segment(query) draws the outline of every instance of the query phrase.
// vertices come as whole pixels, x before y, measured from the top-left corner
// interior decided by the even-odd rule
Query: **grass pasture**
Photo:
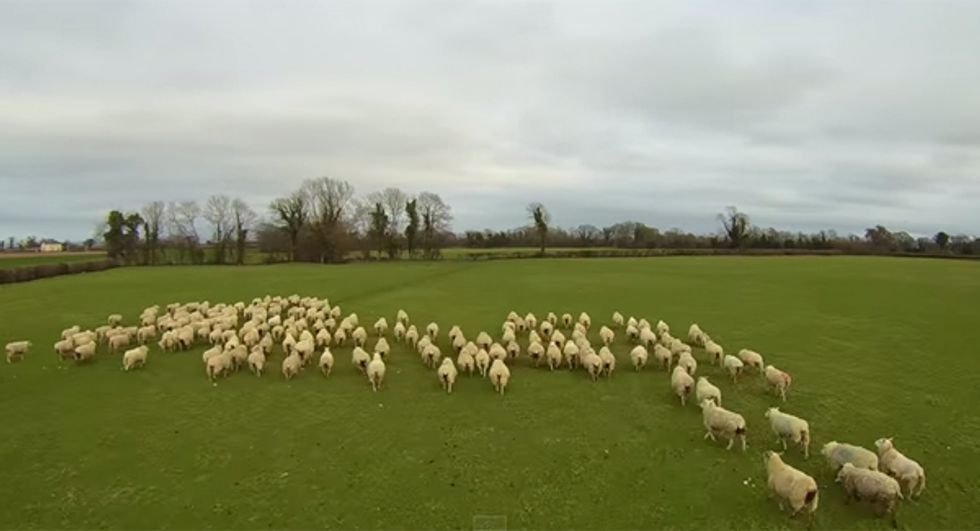
[[[894,435],[897,447],[925,466],[929,485],[921,499],[900,504],[899,525],[913,529],[980,528],[974,497],[980,488],[980,424],[973,381],[980,368],[973,332],[980,314],[980,263],[870,257],[675,257],[653,259],[607,259],[227,267],[125,268],[0,287],[0,343],[27,338],[36,343],[25,362],[0,367],[0,528],[464,528],[505,523],[507,528],[686,528],[709,529],[808,528],[805,518],[791,520],[766,498],[762,450],[776,447],[762,414],[777,402],[755,377],[734,386],[697,351],[699,370],[723,390],[725,406],[747,417],[750,449],[744,454],[704,440],[700,412],[692,403],[681,409],[662,371],[632,372],[621,330],[613,349],[619,360],[614,378],[593,384],[582,371],[535,369],[519,359],[505,397],[495,395],[488,381],[461,376],[452,395],[442,393],[435,375],[401,345],[395,345],[384,390],[376,394],[350,363],[350,347],[333,349],[338,364],[329,380],[310,369],[288,384],[279,376],[280,354],[271,357],[266,376],[234,375],[213,388],[205,379],[199,349],[168,355],[153,349],[146,370],[123,374],[118,357],[100,353],[92,365],[58,364],[50,347],[61,329],[76,323],[94,327],[116,311],[132,319],[147,305],[189,300],[238,301],[269,293],[323,296],[360,316],[362,326],[404,307],[417,325],[438,321],[443,351],[449,351],[445,333],[457,323],[471,340],[483,329],[496,336],[507,311],[591,313],[594,337],[613,311],[668,322],[680,337],[695,320],[730,352],[749,346],[795,377],[786,411],[808,418],[814,438],[810,461],[791,448],[786,461],[816,477],[822,492],[814,528],[887,529],[865,504],[848,504],[819,453],[820,445],[834,439],[871,447],[875,438]]]

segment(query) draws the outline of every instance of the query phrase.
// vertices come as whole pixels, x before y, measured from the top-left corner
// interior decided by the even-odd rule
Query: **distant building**
[[[58,252],[64,252],[64,247],[63,243],[52,240],[45,240],[41,242],[39,250],[43,253]]]

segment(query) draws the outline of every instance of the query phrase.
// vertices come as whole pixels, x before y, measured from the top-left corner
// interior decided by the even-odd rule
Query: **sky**
[[[135,210],[151,200],[204,200],[213,193],[240,197],[264,215],[269,201],[298,187],[305,179],[327,176],[349,180],[360,196],[389,186],[439,193],[453,209],[455,230],[513,228],[527,223],[526,205],[535,200],[547,205],[557,226],[604,225],[627,220],[702,233],[718,230],[717,213],[734,204],[757,224],[796,231],[828,229],[858,233],[875,223],[925,236],[939,231],[980,235],[980,1],[677,1],[415,1],[271,2],[163,0],[117,2],[2,0],[0,4],[0,235],[86,239],[109,209]]]

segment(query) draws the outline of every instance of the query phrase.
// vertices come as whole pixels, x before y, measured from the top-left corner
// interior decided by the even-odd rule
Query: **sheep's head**
[[[707,399],[702,400],[700,404],[698,405],[700,406],[702,410],[715,408],[715,404],[713,400],[709,398],[705,398]]]
[[[875,441],[875,445],[879,453],[880,454],[893,448],[892,438],[881,438]]]
[[[766,411],[764,415],[767,419],[771,417],[771,416],[774,412],[778,413],[779,411],[780,410],[776,407],[771,407],[766,410]]]
[[[821,452],[824,456],[828,456],[838,444],[836,441],[832,441],[823,445]]]
[[[837,483],[841,483],[846,475],[850,474],[855,468],[853,464],[849,463],[845,463],[840,470],[837,475],[835,480]]]

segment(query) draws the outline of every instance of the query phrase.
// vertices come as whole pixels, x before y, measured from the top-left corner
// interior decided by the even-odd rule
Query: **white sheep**
[[[434,341],[438,335],[439,328],[438,324],[434,322],[430,322],[426,328],[426,332],[430,339]]]
[[[388,327],[388,323],[385,317],[381,317],[374,323],[373,327],[376,333],[379,337],[383,337],[387,333]]]
[[[60,337],[64,340],[69,339],[75,334],[79,333],[81,330],[80,326],[75,325],[71,327],[63,330]]]
[[[895,516],[895,511],[898,500],[904,498],[899,483],[892,477],[882,472],[855,467],[850,463],[845,463],[841,468],[836,477],[836,482],[841,483],[844,489],[847,500],[855,499],[871,502],[879,515],[890,514],[892,521],[892,526],[897,528],[897,522]]]
[[[563,354],[562,349],[557,346],[553,343],[549,343],[546,352],[546,358],[549,369],[553,370],[561,365],[563,358]]]
[[[743,369],[743,362],[738,358],[731,355],[725,355],[723,359],[723,365],[730,375],[732,379],[733,383],[737,383],[737,379]]]
[[[453,385],[458,374],[458,370],[450,357],[446,357],[442,362],[437,372],[440,381],[444,389],[451,394]]]
[[[453,325],[450,329],[447,335],[451,343],[455,342],[456,338],[463,335],[461,328],[457,325]]]
[[[626,326],[632,326],[638,329],[639,329],[637,320],[634,316],[630,316],[627,320],[626,322]]]
[[[226,375],[231,371],[233,364],[232,357],[229,352],[223,352],[220,354],[212,357],[207,360],[205,367],[207,376],[213,385],[218,385],[216,381],[218,377]]]
[[[668,324],[661,320],[660,319],[656,325],[655,330],[658,336],[662,336],[670,333],[670,328]]]
[[[595,351],[590,348],[581,359],[583,366],[589,374],[594,383],[598,378],[601,375],[603,366],[603,361],[599,355]]]
[[[138,367],[143,368],[145,365],[149,348],[144,345],[125,351],[122,360],[123,370],[127,372],[131,369]]]
[[[60,359],[73,358],[75,346],[74,342],[69,338],[67,339],[63,339],[54,343],[54,350]]]
[[[474,357],[476,366],[480,372],[481,376],[486,377],[487,370],[490,366],[491,360],[489,355],[485,349],[479,349]]]
[[[769,491],[780,498],[780,509],[784,508],[782,499],[789,503],[794,515],[805,509],[811,514],[816,511],[819,501],[818,487],[814,478],[785,463],[777,453],[772,451],[766,451],[764,456],[767,472],[767,484]]]
[[[882,438],[875,441],[875,445],[877,449],[881,471],[895,478],[900,484],[904,484],[908,490],[909,498],[921,495],[926,485],[926,479],[924,469],[920,464],[904,455],[894,447],[893,438]]]
[[[329,346],[332,338],[332,334],[328,328],[324,327],[318,331],[315,337],[315,343],[317,347],[324,347]]]
[[[669,349],[657,343],[653,348],[654,358],[658,365],[663,368],[670,373],[673,360],[673,356]]]
[[[391,349],[389,344],[385,337],[380,337],[377,341],[374,347],[374,353],[377,353],[381,355],[383,359],[387,359]]]
[[[705,335],[697,323],[693,323],[689,328],[688,335],[688,339],[690,343],[699,346],[703,347],[704,343]]]
[[[725,355],[723,347],[709,338],[704,342],[704,350],[709,357],[710,363],[720,366],[722,365],[722,361]]]
[[[645,329],[652,329],[652,327],[648,320],[644,318],[640,318],[636,323],[636,327],[641,331]]]
[[[618,311],[614,311],[612,315],[612,322],[614,326],[621,328],[624,326],[624,318],[622,314]]]
[[[422,360],[425,361],[425,350],[428,346],[432,344],[432,340],[430,339],[428,335],[423,335],[416,344],[416,348]]]
[[[107,317],[107,322],[110,327],[116,327],[121,324],[123,320],[123,316],[120,314],[112,314]]]
[[[510,375],[510,371],[502,360],[498,359],[495,359],[492,364],[489,371],[489,377],[496,391],[498,391],[502,396],[509,382]]]
[[[415,348],[419,339],[419,333],[415,325],[410,325],[408,329],[405,334],[405,339],[408,344],[413,348]]]
[[[578,365],[581,351],[576,343],[572,341],[567,341],[562,350],[563,355],[569,369],[572,369]]]
[[[791,376],[787,373],[778,369],[772,365],[769,365],[765,367],[764,375],[768,383],[773,389],[775,393],[779,395],[784,403],[786,400],[786,394],[792,382]]]
[[[507,344],[516,341],[516,333],[512,330],[507,330],[502,333],[500,342],[503,344]]]
[[[355,347],[352,352],[352,363],[361,373],[366,373],[367,367],[371,360],[371,356],[366,351],[360,347]]]
[[[537,328],[538,322],[537,318],[534,314],[529,312],[524,318],[524,321],[528,330],[532,330]]]
[[[367,368],[367,374],[368,378],[371,383],[373,391],[377,392],[383,385],[386,369],[385,363],[384,362],[379,354],[375,353]]]
[[[629,340],[634,342],[640,340],[640,330],[634,325],[631,324],[626,326],[626,335]]]
[[[786,439],[790,439],[800,446],[804,453],[804,457],[808,459],[809,455],[810,435],[809,425],[807,421],[796,416],[787,413],[781,412],[779,408],[771,407],[766,410],[765,417],[769,420],[771,429],[782,444],[784,451],[787,447]]]
[[[697,362],[690,352],[682,351],[677,362],[678,367],[683,367],[692,377],[696,374],[697,366]]]
[[[260,377],[267,359],[263,348],[259,346],[251,351],[248,356],[247,360],[250,371],[256,376]]]
[[[329,376],[332,371],[332,368],[334,364],[334,358],[329,348],[325,348],[319,359],[319,366],[324,376]]]
[[[545,354],[545,348],[541,343],[533,342],[528,345],[527,351],[528,355],[533,362],[535,367],[539,366],[541,360]]]
[[[503,346],[498,343],[494,342],[490,347],[488,351],[491,360],[501,359],[502,360],[506,360],[508,357],[508,352]]]
[[[110,352],[115,353],[122,348],[128,347],[130,343],[130,338],[128,334],[122,333],[110,337],[108,343]],[[178,339],[180,338],[180,334],[178,332]]]
[[[574,321],[573,316],[569,313],[563,313],[561,319],[563,327],[567,329],[571,328]]]
[[[491,344],[493,344],[493,340],[491,336],[485,331],[481,331],[477,336],[475,342],[478,347],[487,350],[489,350]]]
[[[353,332],[351,336],[355,346],[363,347],[366,343],[367,337],[367,333],[364,328],[359,326]]]
[[[656,344],[657,338],[654,332],[649,328],[644,328],[639,330],[638,335],[638,339],[640,343],[648,348],[652,348],[652,346]]]
[[[837,471],[846,463],[850,463],[856,467],[874,470],[878,470],[878,457],[876,453],[872,451],[859,446],[832,441],[825,444],[821,449],[821,453],[826,459],[831,468]]]
[[[638,345],[631,350],[630,355],[631,360],[636,371],[641,370],[646,364],[648,360],[648,350],[642,345]]]
[[[404,324],[400,321],[395,324],[393,328],[393,336],[395,340],[400,342],[405,338],[406,332],[406,328]]]
[[[464,347],[459,353],[457,357],[457,364],[460,370],[465,371],[471,377],[473,373],[476,365],[474,356],[470,351],[470,350]]]
[[[334,333],[334,344],[342,347],[346,342],[347,338],[347,334],[345,328],[338,328]],[[287,352],[284,347],[284,352]]]
[[[756,368],[762,376],[764,369],[764,364],[763,357],[757,352],[747,349],[741,349],[738,354],[738,358],[747,366]]]
[[[585,312],[579,314],[578,323],[585,327],[586,330],[591,327],[591,318],[589,314]]]
[[[520,357],[521,349],[520,344],[516,341],[511,341],[506,344],[505,349],[508,360],[515,360]]]
[[[602,371],[606,376],[607,378],[611,377],[615,369],[616,359],[609,348],[604,346],[599,349],[598,355],[602,362]]]
[[[75,348],[75,357],[76,361],[81,362],[89,361],[95,358],[97,344],[91,340],[90,342],[80,345]]]
[[[436,368],[442,356],[441,351],[437,345],[433,343],[429,343],[426,347],[423,353],[425,364],[431,368]]]
[[[557,315],[553,312],[548,312],[548,313],[546,317],[546,321],[550,322],[552,326],[553,326],[557,325],[558,320]]]
[[[720,389],[709,381],[707,377],[702,376],[698,378],[696,385],[695,392],[696,399],[699,404],[707,400],[712,400],[717,405],[722,406],[722,397]]]
[[[137,331],[137,340],[140,345],[144,344],[153,339],[157,338],[157,331],[156,327],[152,325],[148,325],[140,328]]]
[[[611,329],[606,326],[602,326],[600,329],[599,334],[600,339],[604,345],[607,346],[614,342],[615,334],[612,329]]]
[[[409,325],[410,323],[409,315],[403,309],[398,309],[396,316],[396,321],[402,324],[404,327]]]
[[[553,325],[550,320],[548,321],[544,321],[541,323],[539,328],[542,336],[545,338],[550,338],[553,333],[555,329],[554,323]]]
[[[680,399],[682,406],[686,405],[687,396],[691,393],[695,382],[691,376],[683,367],[677,366],[672,370],[670,384],[675,393]]]
[[[736,436],[740,437],[743,453],[747,449],[746,436],[746,424],[744,418],[740,415],[716,405],[712,400],[706,400],[701,403],[703,421],[706,432],[704,438],[709,438],[713,441],[717,440],[716,435],[724,436],[730,441],[726,449],[730,450]]]

